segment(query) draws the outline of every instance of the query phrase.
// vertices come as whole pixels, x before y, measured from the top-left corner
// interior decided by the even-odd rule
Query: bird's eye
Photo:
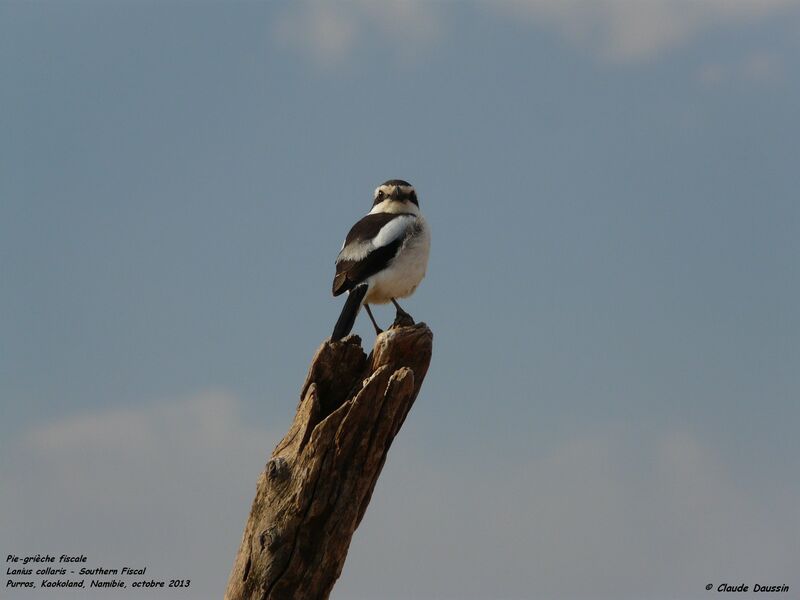
[[[383,199],[385,196],[385,194],[383,190],[379,190],[376,197],[379,200]]]

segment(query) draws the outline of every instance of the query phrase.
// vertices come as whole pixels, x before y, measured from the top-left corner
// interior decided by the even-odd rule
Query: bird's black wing
[[[337,296],[351,289],[371,276],[387,267],[395,257],[405,239],[408,232],[408,225],[415,220],[414,215],[403,213],[377,213],[365,216],[352,227],[337,258],[335,275],[332,288],[333,295]],[[384,229],[395,220],[397,226]],[[380,238],[383,229],[385,239]]]
[[[396,218],[403,215],[392,213],[385,213],[384,212],[367,215],[354,224],[347,236],[340,255],[349,247],[359,243],[366,242],[375,239],[381,229],[387,224]]]

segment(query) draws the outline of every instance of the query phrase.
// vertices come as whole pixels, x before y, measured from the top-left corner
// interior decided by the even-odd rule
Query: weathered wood
[[[256,494],[225,594],[225,600],[326,599],[341,573],[353,533],[363,517],[392,441],[402,425],[418,393],[430,363],[433,333],[425,324],[395,327],[378,336],[371,356],[365,356],[357,336],[350,336],[339,342],[326,341],[321,345],[311,363],[295,418],[287,433],[275,449],[259,479]]]

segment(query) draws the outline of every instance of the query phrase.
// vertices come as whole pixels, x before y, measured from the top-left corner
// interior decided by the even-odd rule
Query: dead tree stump
[[[258,481],[256,494],[225,594],[225,600],[326,599],[342,570],[352,536],[365,512],[392,441],[402,425],[419,391],[431,358],[433,333],[424,323],[411,326],[394,327],[378,336],[372,353],[367,358],[356,335],[337,342],[325,341],[314,356],[301,392],[301,400],[289,431],[275,449]]]

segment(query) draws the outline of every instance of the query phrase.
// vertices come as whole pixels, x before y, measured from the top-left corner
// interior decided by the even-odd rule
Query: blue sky
[[[433,363],[421,395],[390,456],[333,598],[700,598],[707,582],[737,581],[800,584],[796,574],[799,540],[800,308],[798,206],[800,3],[789,0],[520,1],[490,3],[0,2],[0,436],[0,538],[16,553],[68,550],[128,563],[147,562],[160,576],[194,578],[193,598],[221,597],[260,468],[290,421],[309,359],[331,329],[342,303],[330,297],[333,259],[350,224],[369,209],[373,187],[391,177],[414,182],[434,236],[428,278],[404,307],[436,333]],[[363,317],[355,327],[369,345],[375,336]],[[387,324],[394,312],[379,307],[375,316]]]

